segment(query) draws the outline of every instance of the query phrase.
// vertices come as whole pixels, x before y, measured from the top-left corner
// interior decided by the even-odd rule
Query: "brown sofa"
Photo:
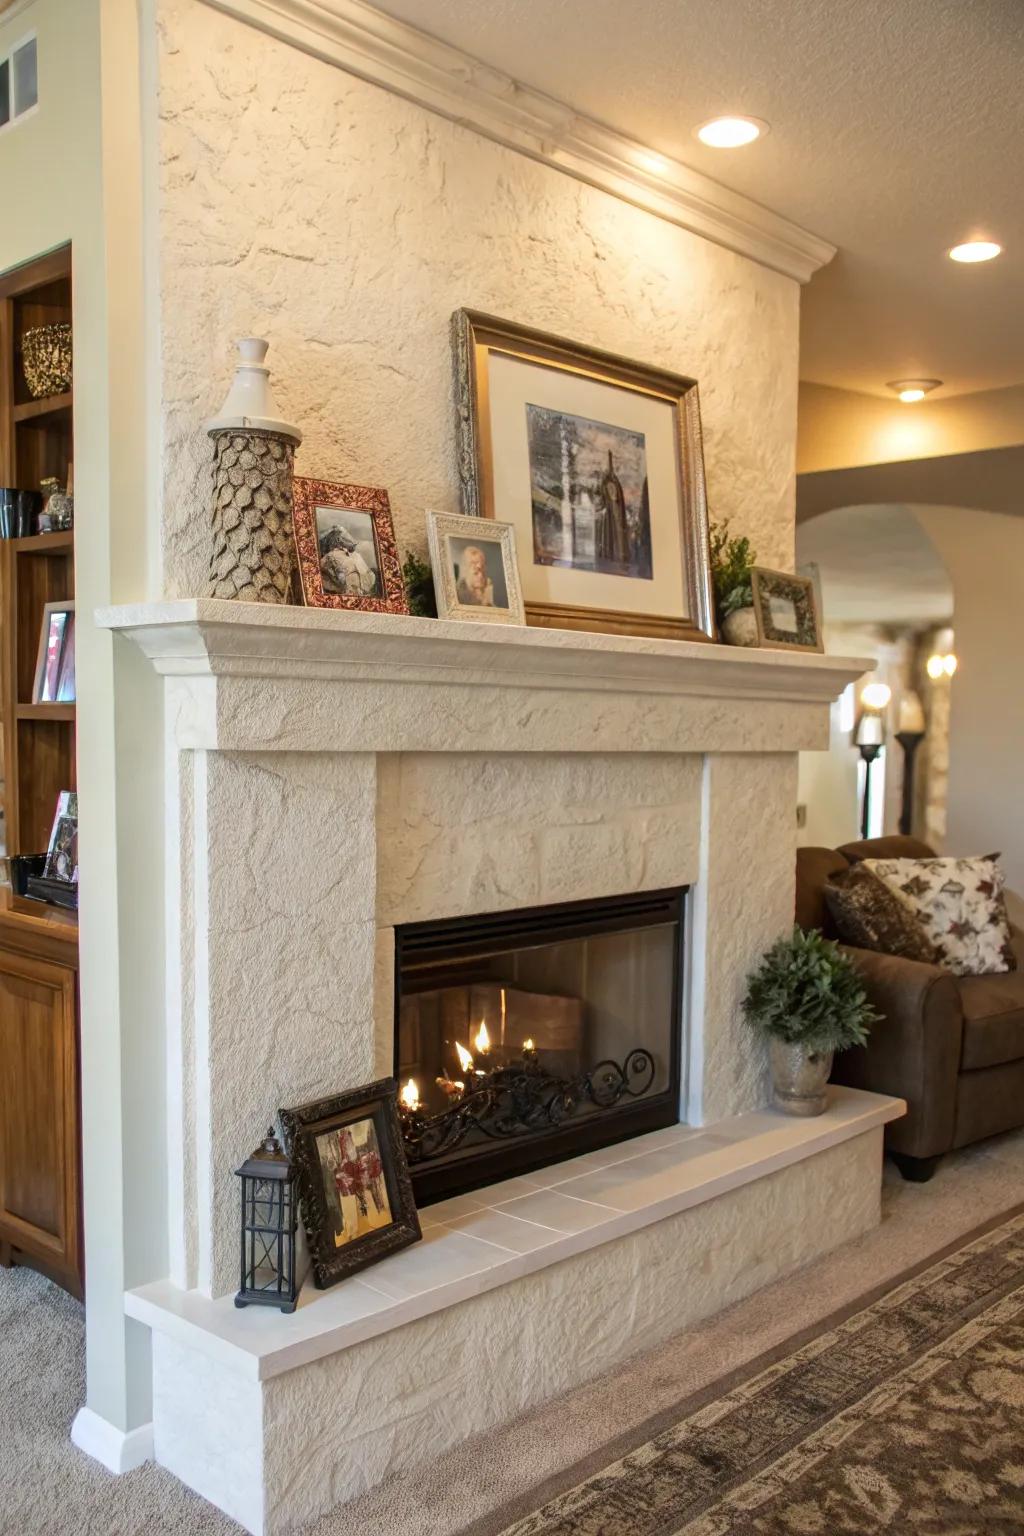
[[[1024,1124],[1024,934],[1016,928],[1011,932],[1019,968],[1010,973],[961,978],[937,966],[846,946],[861,972],[871,1001],[885,1019],[872,1029],[868,1046],[838,1055],[832,1076],[836,1082],[902,1097],[908,1103],[908,1115],[886,1127],[886,1145],[905,1178],[923,1181],[931,1177],[942,1153]],[[821,928],[828,937],[837,937],[823,896],[827,878],[853,862],[870,857],[934,857],[930,847],[910,837],[894,836],[847,844],[839,849],[801,848],[797,860],[797,921],[804,929]]]

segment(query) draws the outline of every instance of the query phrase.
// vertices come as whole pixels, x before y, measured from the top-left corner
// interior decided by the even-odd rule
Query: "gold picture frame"
[[[452,330],[458,422],[458,460],[463,512],[469,516],[516,521],[527,624],[538,626],[699,641],[715,640],[706,494],[698,390],[694,380],[474,311],[458,310],[453,317]],[[492,418],[492,374],[496,358],[530,365],[544,376],[549,397],[566,380],[566,405],[526,406],[526,410],[591,429],[595,446],[619,438],[639,443],[638,454],[648,452],[643,431],[608,420],[623,390],[636,409],[668,407],[671,417],[658,414],[662,466],[658,496],[649,494],[646,456],[639,461],[643,474],[641,507],[626,510],[619,481],[620,527],[629,529],[630,554],[623,556],[625,534],[605,563],[592,553],[590,567],[577,560],[575,542],[569,559],[537,557],[539,504],[535,463],[531,456],[510,507],[505,490],[501,507],[495,488],[495,448]],[[588,571],[600,574],[599,590],[620,593],[619,603],[558,598],[558,586],[580,593],[579,575]],[[587,418],[570,401],[580,382],[611,388],[599,417]],[[651,603],[672,587],[676,611],[650,612]],[[528,420],[524,431],[517,427],[519,459],[532,427]],[[603,506],[591,512],[591,540],[597,519],[609,520]],[[624,600],[634,595],[647,605],[634,612]],[[528,519],[532,537],[533,567],[523,528]],[[652,591],[630,592],[650,579]],[[672,524],[665,523],[673,490]],[[571,578],[559,580],[558,571],[570,570]],[[572,502],[573,540],[577,506]],[[647,548],[635,553],[642,535]],[[661,586],[652,588],[656,567]],[[607,472],[614,479],[611,452]]]

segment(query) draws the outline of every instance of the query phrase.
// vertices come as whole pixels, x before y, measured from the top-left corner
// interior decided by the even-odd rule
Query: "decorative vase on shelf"
[[[72,380],[72,327],[67,321],[26,329],[21,338],[23,373],[30,392],[35,399],[64,393],[70,389]]]
[[[827,1106],[826,1086],[833,1064],[833,1052],[812,1050],[802,1043],[789,1043],[773,1037],[769,1043],[774,1105],[789,1115],[808,1117],[823,1114]]]
[[[207,422],[206,429],[214,444],[213,488],[211,509],[213,540],[207,596],[279,604],[289,602],[294,556],[292,529],[292,493],[295,449],[301,441],[300,429],[278,418],[264,361],[270,343],[260,338],[244,338],[237,343],[241,358],[232,385],[219,415]]]
[[[744,606],[730,612],[721,622],[721,632],[726,643],[735,646],[749,647],[758,645],[758,634],[755,614],[752,606]]]

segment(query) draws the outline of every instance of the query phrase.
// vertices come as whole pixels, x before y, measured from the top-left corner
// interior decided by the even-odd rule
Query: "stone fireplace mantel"
[[[861,659],[592,633],[194,599],[102,609],[96,622],[132,638],[162,676],[173,681],[175,737],[180,747],[210,750],[376,752],[779,752],[826,747],[828,703],[874,664]]]
[[[97,621],[137,644],[164,681],[168,1278],[127,1298],[128,1312],[153,1330],[155,1458],[260,1536],[289,1531],[370,1485],[580,1382],[877,1222],[882,1127],[902,1106],[871,1095],[839,1095],[822,1121],[796,1126],[767,1111],[767,1052],[745,1024],[740,1006],[748,970],[793,920],[798,752],[827,747],[830,703],[871,665],[863,660],[652,639],[194,599],[101,610]],[[238,1284],[238,1193],[233,1171],[280,1109],[367,1084],[394,1071],[396,928],[662,890],[684,891],[682,976],[672,1010],[681,1065],[677,1123],[633,1140],[473,1194],[465,1229],[458,1201],[427,1209],[425,1241],[323,1296],[306,1294],[294,1318],[236,1316],[230,1299]],[[516,1372],[477,1369],[514,1331]],[[315,1444],[318,1475],[304,1475]],[[549,1188],[576,1177],[569,1195]]]

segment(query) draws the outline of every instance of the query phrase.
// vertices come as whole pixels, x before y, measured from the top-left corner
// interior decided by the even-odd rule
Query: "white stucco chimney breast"
[[[170,1277],[129,1297],[129,1311],[153,1327],[156,1457],[255,1532],[285,1532],[383,1477],[579,1381],[877,1221],[882,1121],[900,1112],[895,1101],[841,1093],[823,1122],[800,1131],[761,1110],[768,1097],[764,1056],[739,1016],[745,974],[793,919],[797,751],[828,746],[828,704],[869,665],[861,660],[615,636],[199,600],[106,609],[97,620],[138,645],[165,682]],[[393,1069],[393,931],[397,924],[669,887],[688,886],[681,1125],[608,1151],[608,1166],[632,1163],[630,1188],[551,1190],[594,1167],[550,1169],[458,1209],[428,1208],[425,1242],[327,1293],[305,1292],[295,1319],[232,1313],[237,1274],[237,1194],[232,1169],[280,1107],[356,1086]],[[517,1320],[517,1388],[495,1381],[453,1402],[434,1346],[442,1333],[464,1351],[511,1315]],[[332,1429],[370,1367],[377,1373],[374,1441],[362,1400],[359,1445]],[[637,1329],[620,1341],[601,1322],[609,1285],[635,1292]],[[519,1247],[453,1225],[495,1201]],[[753,1198],[772,1209],[771,1255],[765,1255],[744,1212]],[[310,1434],[328,1461],[316,1478],[295,1479]],[[602,1348],[582,1351],[571,1343],[584,1314]],[[595,1219],[562,1225],[543,1212],[573,1208]],[[417,1363],[416,1393],[400,1398],[409,1360]],[[701,1272],[709,1247],[727,1256]]]

